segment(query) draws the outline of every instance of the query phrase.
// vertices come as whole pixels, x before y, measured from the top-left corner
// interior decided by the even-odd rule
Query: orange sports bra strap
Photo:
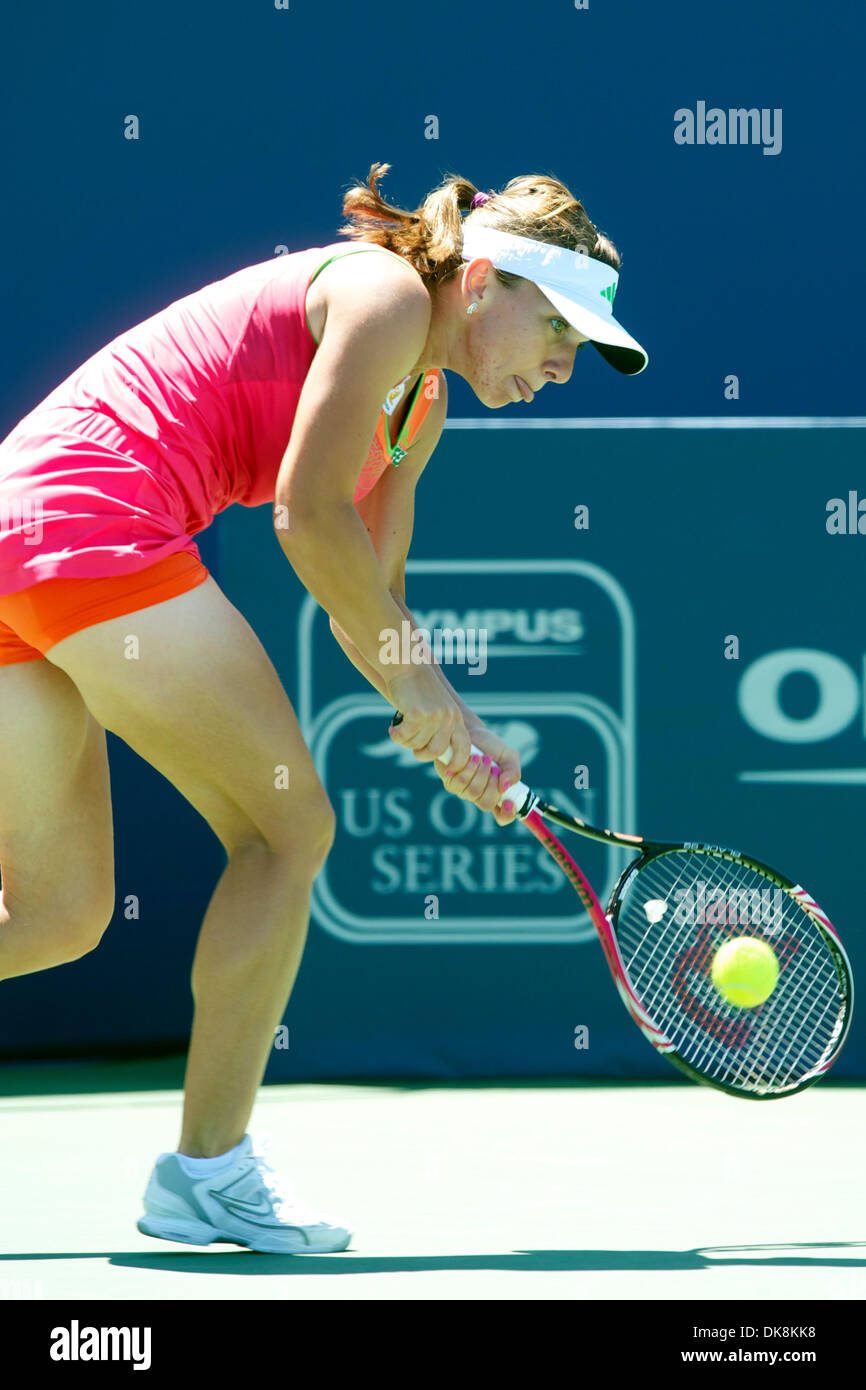
[[[410,448],[420,429],[433,401],[439,397],[439,369],[426,373],[417,384],[409,413],[401,429],[397,442],[392,446],[389,441],[387,419],[384,410],[380,413],[375,436],[385,458],[395,466],[399,464]]]
[[[438,399],[439,391],[439,370],[434,370],[425,375],[420,385],[412,411],[407,432],[406,448],[409,447],[417,435],[434,400]]]

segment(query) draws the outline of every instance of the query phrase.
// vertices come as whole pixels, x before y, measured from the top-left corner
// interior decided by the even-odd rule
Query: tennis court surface
[[[149,1239],[136,1231],[141,1195],[156,1155],[177,1144],[183,1059],[9,1066],[0,1069],[3,1130],[0,1297],[15,1300],[343,1300],[860,1300],[866,1293],[866,1214],[862,1192],[866,1120],[862,1087],[825,1084],[786,1100],[750,1104],[693,1085],[565,1084],[561,1082],[285,1084],[262,1087],[250,1130],[270,1137],[270,1162],[327,1216],[348,1218],[356,1233],[349,1249],[339,1254],[287,1257],[257,1254],[224,1245],[201,1249]]]

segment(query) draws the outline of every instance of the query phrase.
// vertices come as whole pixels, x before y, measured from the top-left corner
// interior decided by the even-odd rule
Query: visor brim
[[[537,286],[551,303],[576,330],[588,338],[603,358],[618,371],[627,375],[639,375],[649,363],[648,355],[639,343],[612,317],[603,317],[551,286],[536,281]]]

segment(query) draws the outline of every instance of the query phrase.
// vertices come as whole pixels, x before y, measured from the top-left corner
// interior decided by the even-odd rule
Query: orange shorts
[[[0,666],[40,659],[55,643],[84,628],[161,602],[197,587],[209,577],[209,572],[199,558],[187,551],[180,551],[135,574],[94,578],[51,578],[14,594],[0,595]]]

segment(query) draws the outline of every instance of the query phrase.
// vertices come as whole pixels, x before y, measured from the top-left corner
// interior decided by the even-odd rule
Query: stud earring
[[[473,303],[467,307],[466,311],[467,315],[474,313],[478,307],[477,303]]]

